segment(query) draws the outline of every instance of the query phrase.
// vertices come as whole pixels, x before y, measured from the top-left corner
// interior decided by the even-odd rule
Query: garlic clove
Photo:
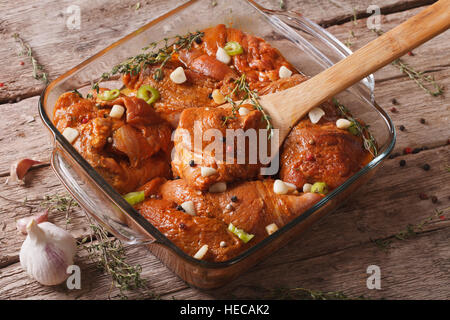
[[[16,222],[16,226],[18,231],[25,235],[27,234],[27,226],[33,219],[35,220],[37,224],[44,222],[48,220],[48,208],[47,210],[32,216],[22,218],[17,220]]]
[[[315,108],[314,108],[310,111],[309,111],[308,115],[310,119],[310,121],[314,124],[318,123],[322,117],[323,115],[324,117],[325,113],[322,108],[317,107]]]
[[[76,252],[76,241],[74,237],[65,230],[49,222],[42,222],[39,226],[33,218],[28,224],[26,228],[28,233],[27,237],[22,245],[19,256],[21,266],[30,276],[43,285],[56,285],[62,283],[69,276],[66,272],[68,266],[73,264],[73,259]]]

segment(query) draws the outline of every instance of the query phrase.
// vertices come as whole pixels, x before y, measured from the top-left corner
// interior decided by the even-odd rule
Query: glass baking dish
[[[379,153],[370,163],[311,208],[273,234],[233,259],[218,263],[198,260],[184,253],[144,218],[89,165],[56,128],[52,122],[53,108],[58,97],[63,93],[77,88],[87,88],[106,71],[127,58],[136,54],[149,43],[168,37],[198,30],[221,23],[226,24],[263,38],[277,48],[292,65],[307,76],[313,76],[352,53],[350,50],[325,30],[298,13],[266,10],[251,0],[235,0],[221,1],[213,8],[209,0],[190,1],[154,20],[103,50],[50,83],[39,99],[39,110],[41,119],[50,131],[54,144],[51,159],[52,168],[67,189],[84,209],[115,236],[129,244],[144,245],[170,269],[189,284],[199,288],[214,288],[225,284],[284,245],[316,221],[342,204],[375,174],[377,168],[393,149],[395,142],[395,130],[391,119],[376,103],[373,96],[374,80],[372,75],[337,96],[340,102],[347,106],[355,116],[368,124],[378,143]]]

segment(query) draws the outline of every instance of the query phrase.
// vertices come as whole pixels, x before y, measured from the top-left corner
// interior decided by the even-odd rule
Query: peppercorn
[[[426,122],[427,121],[423,118],[421,118],[420,121],[421,124],[425,124]]]
[[[423,150],[420,148],[414,148],[412,152],[414,154],[416,154],[420,152],[421,151]]]
[[[400,154],[400,153],[397,152],[392,154],[389,156],[389,159],[393,159],[401,155]]]
[[[213,99],[212,94],[213,93],[209,93],[208,97],[209,99]]]
[[[425,164],[422,166],[423,170],[428,171],[429,171],[431,167],[430,166],[429,164]]]
[[[426,200],[430,198],[424,193],[420,193],[419,196],[421,200]]]
[[[399,161],[399,165],[402,167],[406,165],[406,160],[403,159]]]
[[[404,125],[400,125],[399,128],[399,130],[404,131],[406,129]]]
[[[183,223],[180,223],[179,225],[180,229],[184,230],[186,227],[187,226]]]
[[[237,196],[233,195],[231,198],[232,203],[233,202],[237,202],[238,200]]]
[[[396,99],[394,98],[391,100],[392,104],[397,105],[398,105],[398,103]]]
[[[438,202],[438,198],[436,196],[432,196],[431,199],[432,203],[437,203]]]
[[[393,107],[390,109],[391,112],[396,113],[398,112],[397,108]]]
[[[180,205],[177,205],[176,209],[180,211],[185,212],[184,208]]]
[[[196,37],[198,38],[195,38],[195,42],[198,44],[201,44],[202,43],[202,39],[200,37]]]
[[[194,160],[190,160],[189,162],[189,166],[191,167],[195,167],[195,165],[196,165]]]

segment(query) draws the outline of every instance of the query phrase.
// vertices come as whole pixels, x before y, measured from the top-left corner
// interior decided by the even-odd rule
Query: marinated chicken
[[[252,158],[254,151],[269,140],[270,119],[256,103],[259,96],[287,89],[308,79],[286,61],[279,51],[262,39],[223,25],[218,25],[199,32],[176,38],[173,43],[168,42],[150,52],[131,58],[116,68],[122,75],[123,87],[118,89],[94,87],[83,97],[78,91],[63,93],[56,103],[53,120],[57,128],[94,169],[134,206],[136,210],[186,253],[198,259],[217,262],[231,259],[275,232],[306,211],[368,163],[373,157],[364,144],[364,133],[355,129],[365,127],[355,125],[358,120],[350,117],[330,101],[322,105],[323,117],[313,123],[309,116],[302,119],[292,130],[280,150],[280,170],[271,176],[261,175],[261,170],[268,165]],[[249,130],[266,131],[266,139],[251,143],[246,140]],[[226,102],[232,102],[232,107],[222,107]]]
[[[266,226],[273,224],[280,228],[296,217],[300,215],[324,197],[317,193],[307,193],[295,195],[278,195],[273,192],[273,180],[251,181],[239,183],[220,193],[200,193],[191,187],[182,179],[167,181],[163,179],[156,179],[141,188],[146,193],[146,200],[136,206],[140,213],[178,246],[190,255],[194,255],[203,245],[207,245],[209,249],[204,260],[224,261],[229,259],[267,237]],[[249,242],[245,243],[227,230],[230,223],[254,236]],[[186,210],[180,204],[192,202],[192,211]]]

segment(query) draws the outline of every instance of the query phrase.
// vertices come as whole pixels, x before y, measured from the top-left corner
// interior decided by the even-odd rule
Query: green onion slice
[[[120,96],[120,91],[117,89],[112,89],[114,90],[105,91],[99,94],[98,93],[98,98],[102,100],[109,101],[115,99]]]
[[[134,205],[145,200],[145,192],[143,191],[139,191],[135,192],[131,192],[125,195],[124,196],[125,200],[131,205]]]
[[[224,47],[225,52],[226,51],[229,56],[233,56],[238,55],[243,53],[243,49],[241,45],[238,42],[232,41],[229,42],[228,41]]]
[[[328,187],[326,183],[324,182],[317,182],[313,184],[311,188],[311,192],[315,193],[326,194],[328,193]]]
[[[159,91],[149,85],[143,85],[138,89],[137,94],[136,93],[137,98],[143,99],[145,101],[149,104],[151,104],[155,102],[159,99],[160,95]]]
[[[231,222],[228,227],[228,230],[234,234],[245,243],[246,243],[251,240],[254,236],[253,234],[249,234],[244,231],[244,230],[236,228]]]

